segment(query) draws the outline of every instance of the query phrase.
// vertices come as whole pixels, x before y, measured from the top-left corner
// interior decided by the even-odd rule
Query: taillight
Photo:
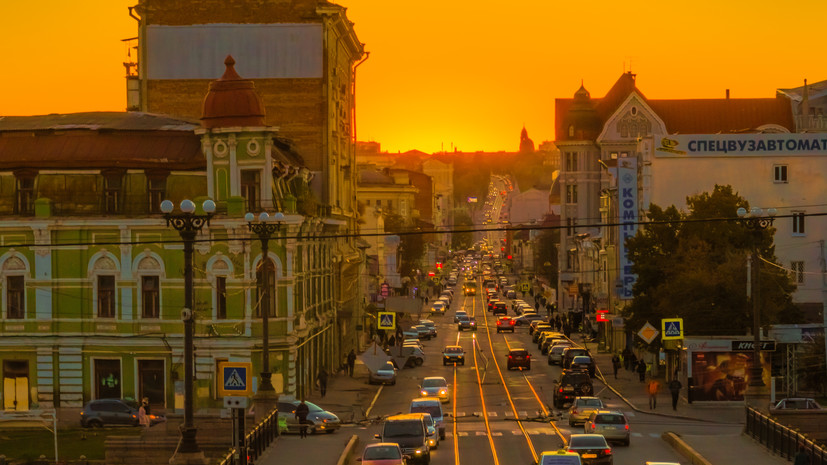
[[[570,449],[566,452],[571,453],[578,453],[574,450],[572,450]]]
[[[561,387],[558,392],[562,393],[563,392],[563,388]]]
[[[511,359],[512,359],[512,355],[508,355],[508,358]]]
[[[575,409],[573,409],[571,413],[573,414],[577,414],[577,410]]]
[[[603,451],[605,455],[612,455],[612,449],[604,449],[604,451]]]
[[[531,354],[527,355],[526,354],[526,359],[529,360],[531,356],[529,355]]]
[[[629,430],[629,426],[627,423],[625,426],[625,430],[629,431],[627,430]]]
[[[596,426],[596,423],[594,422],[591,423],[591,427],[593,430]]]

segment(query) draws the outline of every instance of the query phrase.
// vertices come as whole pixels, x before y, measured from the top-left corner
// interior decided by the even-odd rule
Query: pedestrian
[[[395,346],[396,343],[395,338],[394,336],[391,336],[388,341],[388,345],[391,346]]]
[[[327,383],[328,379],[328,375],[325,368],[323,367],[316,377],[316,380],[319,386],[321,397],[325,397],[326,393]]]
[[[354,372],[354,368],[356,359],[356,355],[354,349],[352,349],[349,353],[347,357],[348,372],[350,377],[353,377]]]
[[[807,454],[804,446],[800,445],[797,452],[795,456],[793,465],[810,465],[811,463],[810,456]]]
[[[622,352],[624,367],[627,371],[631,370],[632,369],[631,360],[632,362],[633,353],[629,347],[626,347]]]
[[[677,410],[678,399],[682,385],[678,379],[675,375],[672,380],[669,382],[668,387],[670,391],[672,398],[672,404],[673,412]]]
[[[639,375],[639,379],[642,384],[645,380],[645,375],[647,370],[647,366],[645,361],[641,359],[640,359],[637,364],[636,370]]]
[[[629,370],[633,372],[636,371],[638,363],[638,359],[634,353],[630,351],[629,356],[629,361],[630,367],[629,365]]]
[[[300,403],[296,408],[295,413],[295,417],[299,423],[300,438],[306,438],[307,434],[307,417],[309,413],[309,408],[303,398]]]
[[[535,301],[535,302],[534,306],[536,311],[539,311],[539,301]]]
[[[611,360],[612,362],[613,370],[614,374],[614,378],[617,379],[617,377],[618,371],[621,365],[621,363],[620,358],[618,354],[614,354]]]
[[[429,300],[427,296],[426,297],[425,295],[424,300],[425,305],[428,305]]]
[[[651,376],[646,388],[648,394],[649,400],[649,409],[656,409],[657,399],[657,395],[660,389],[660,383]]]
[[[150,411],[149,403],[149,399],[146,397],[144,397],[138,411],[138,421],[139,425],[145,428],[149,428],[151,424],[149,409]]]

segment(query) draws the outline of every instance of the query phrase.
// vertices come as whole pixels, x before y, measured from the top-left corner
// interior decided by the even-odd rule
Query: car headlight
[[[430,446],[434,446],[435,445],[435,441],[433,440],[429,440],[429,444]]]
[[[440,395],[444,395],[447,394],[447,390],[440,390]]]
[[[428,395],[427,391],[423,391],[425,390],[421,391],[421,395],[423,396],[427,396]]]

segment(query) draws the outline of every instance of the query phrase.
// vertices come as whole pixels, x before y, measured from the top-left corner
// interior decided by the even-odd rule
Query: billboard
[[[708,352],[691,352],[691,373],[693,381],[690,387],[693,401],[743,401],[745,392],[749,383],[749,368],[751,367],[754,354],[750,352],[712,351]],[[765,385],[770,385],[770,354],[762,351],[761,355],[762,375]]]
[[[723,134],[669,135],[656,142],[655,157],[725,157],[776,156],[827,156],[827,137],[822,133],[769,133],[763,134],[750,133],[746,134]]]
[[[617,175],[618,179],[618,208],[620,228],[619,235],[619,257],[620,265],[619,276],[620,282],[619,299],[629,299],[633,297],[632,288],[636,280],[636,275],[631,272],[632,263],[629,261],[625,243],[626,238],[635,236],[638,229],[638,193],[637,170],[637,157],[618,159]]]

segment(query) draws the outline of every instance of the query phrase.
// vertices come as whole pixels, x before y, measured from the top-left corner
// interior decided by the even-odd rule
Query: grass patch
[[[108,436],[137,436],[141,434],[141,428],[121,427],[115,427],[88,429],[78,428],[66,428],[58,430],[58,453],[61,461],[76,460],[83,454],[90,460],[103,460],[105,456],[105,441]],[[26,461],[33,460],[43,455],[49,459],[54,460],[54,437],[52,432],[41,428],[27,428],[23,429],[5,429],[0,432],[0,448],[9,461]]]

